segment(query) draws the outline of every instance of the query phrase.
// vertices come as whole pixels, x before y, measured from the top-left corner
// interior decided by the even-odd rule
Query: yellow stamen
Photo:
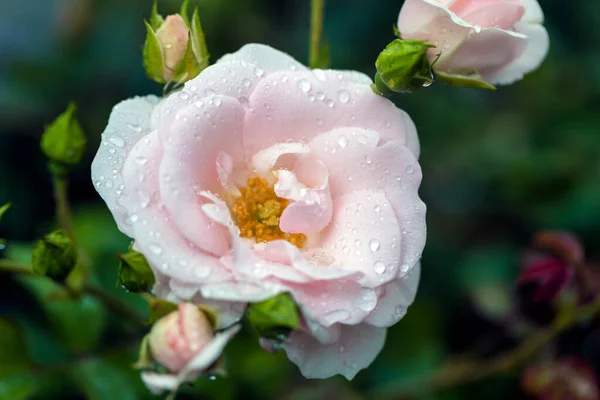
[[[280,239],[286,240],[298,247],[301,249],[307,237],[303,234],[291,234],[282,232],[279,226],[280,217],[285,209],[289,204],[288,200],[277,197],[273,188],[265,179],[255,177],[248,179],[248,187],[240,189],[241,197],[237,198],[231,208],[232,214],[235,222],[240,229],[240,235],[245,238],[253,238],[257,243],[262,242],[267,242]]]

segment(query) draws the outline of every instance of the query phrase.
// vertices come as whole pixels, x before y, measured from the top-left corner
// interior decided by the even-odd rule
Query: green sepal
[[[497,90],[497,88],[483,79],[480,74],[475,71],[467,71],[463,73],[452,73],[441,71],[437,69],[434,69],[435,77],[441,82],[451,86],[469,88],[474,88],[492,90]]]
[[[32,257],[32,266],[35,273],[42,276],[46,276],[58,282],[63,282],[76,266],[77,262],[77,251],[72,241],[66,233],[61,230],[56,230],[43,237],[36,245],[33,250]]]
[[[153,4],[152,11],[151,9],[150,23],[149,23],[153,30],[157,31],[164,22],[164,18],[158,12],[158,0],[155,0]]]
[[[381,52],[376,61],[377,74],[375,79],[374,90],[376,93],[386,95],[389,93],[410,93],[424,86],[427,86],[433,82],[431,66],[428,55],[428,49],[436,47],[421,40],[409,39],[395,39]]]
[[[149,78],[159,83],[166,83],[166,79],[164,77],[164,60],[162,47],[154,29],[152,27],[148,22],[144,20],[147,33],[143,51],[143,61],[145,70]]]
[[[210,55],[207,48],[206,41],[199,15],[199,10],[197,5],[194,10],[192,19],[191,24],[191,39],[193,46],[193,50],[196,56],[196,57],[200,72],[209,66],[209,61]]]
[[[66,111],[62,113],[59,117],[46,128],[41,138],[40,145],[42,151],[50,161],[66,167],[70,167],[79,163],[85,151],[86,145],[86,137],[80,125],[75,116],[76,106],[74,102],[70,102]]]
[[[177,65],[173,74],[173,81],[178,82],[184,82],[194,78],[202,71],[194,54],[192,40],[192,36],[191,31],[188,35],[188,40],[187,44],[186,51],[183,58]]]
[[[190,23],[189,14],[188,10],[189,10],[190,1],[188,0],[184,0],[182,3],[179,14],[189,27],[191,25]]]
[[[117,285],[122,287],[128,291],[137,293],[150,291],[154,285],[155,279],[153,272],[145,257],[142,253],[137,252],[132,249],[132,245],[130,245],[128,252],[124,254],[119,253],[117,256],[120,261],[118,272]]]
[[[139,351],[138,360],[131,366],[135,369],[151,369],[154,365],[154,360],[152,356],[151,351],[149,344],[149,335],[146,335],[142,340]]]
[[[1,220],[4,214],[8,211],[11,206],[11,203],[9,202],[0,207],[0,220]]]
[[[292,330],[298,329],[300,324],[300,319],[297,306],[291,296],[287,293],[283,293],[259,303],[255,303],[250,305],[247,310],[247,317],[249,322],[258,332],[260,336],[268,338],[278,338],[282,334],[286,335]]]

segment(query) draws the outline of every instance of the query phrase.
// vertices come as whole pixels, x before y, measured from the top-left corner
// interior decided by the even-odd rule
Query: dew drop
[[[378,215],[381,211],[381,206],[377,205],[374,208],[374,210]]]
[[[142,166],[146,164],[148,160],[144,157],[143,156],[139,156],[135,158],[135,161],[137,164]]]
[[[142,127],[139,125],[131,124],[127,124],[127,127],[135,132],[140,133],[142,132]]]
[[[370,241],[369,246],[372,252],[375,252],[379,250],[380,246],[380,244],[378,240],[373,239],[373,240]]]
[[[125,143],[124,139],[122,137],[118,136],[110,136],[108,140],[109,142],[118,147],[124,147]]]
[[[244,88],[249,88],[251,85],[251,81],[249,79],[245,78],[242,82],[242,86],[246,87]]]
[[[340,136],[338,140],[338,143],[339,147],[343,149],[344,148],[348,145],[349,141],[348,140],[345,136]]]
[[[405,263],[400,266],[400,271],[403,273],[407,273],[410,268],[409,264],[408,264]]]
[[[410,175],[411,174],[413,174],[415,170],[413,166],[412,165],[408,165],[406,168],[406,173]]]
[[[326,101],[326,103],[329,108],[333,108],[335,105],[334,101],[330,99]]]
[[[324,71],[320,69],[315,69],[314,71],[313,69],[313,73],[319,80],[323,81],[326,81],[327,77]]]
[[[337,310],[328,313],[324,315],[325,320],[328,324],[332,324],[336,322],[341,322],[346,320],[350,318],[350,314],[348,311],[344,310]]]
[[[350,99],[350,95],[348,91],[346,90],[342,90],[338,92],[338,99],[340,102],[345,104],[346,102],[347,104]]]
[[[179,93],[179,98],[183,100],[185,100],[189,99],[190,95],[186,92],[183,91]]]
[[[381,260],[377,260],[373,265],[374,271],[378,274],[383,274],[386,270],[386,266]]]
[[[254,72],[256,76],[261,77],[264,75],[265,71],[261,68],[257,66],[257,67],[254,68]]]
[[[299,87],[302,92],[306,93],[310,91],[311,87],[311,85],[309,81],[305,79],[302,79],[297,82],[297,86]]]

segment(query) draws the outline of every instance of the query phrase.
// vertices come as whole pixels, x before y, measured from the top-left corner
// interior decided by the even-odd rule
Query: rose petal
[[[323,345],[312,336],[298,331],[293,332],[290,337],[290,342],[285,344],[284,348],[290,360],[295,363],[306,378],[313,379],[323,379],[340,374],[350,381],[361,370],[368,367],[372,363],[383,347],[386,335],[386,329],[378,328],[365,324],[353,326],[342,326],[339,340],[335,344]]]
[[[287,54],[266,45],[260,44],[247,44],[242,47],[235,53],[225,55],[217,61],[217,65],[223,63],[239,62],[243,61],[247,63],[251,63],[260,67],[263,71],[268,73],[287,70],[292,71],[299,71],[306,70],[308,68]],[[255,75],[262,75],[261,71],[255,71]]]
[[[123,206],[129,211],[130,215],[128,222],[131,226],[131,234],[135,239],[135,249],[143,253],[146,257],[156,274],[177,278],[191,282],[204,282],[229,280],[230,275],[224,266],[215,258],[205,253],[182,237],[170,219],[170,216],[159,200],[158,185],[158,172],[162,156],[162,150],[156,133],[152,133],[136,144],[126,161],[123,170],[123,176],[126,182],[136,182],[135,185],[126,186],[122,199]],[[143,176],[141,182],[139,176]]]
[[[125,184],[122,175],[123,162],[135,144],[153,129],[151,118],[153,110],[159,100],[156,96],[147,96],[145,97],[138,97],[124,101],[115,106],[111,113],[108,124],[102,136],[102,143],[92,163],[92,179],[97,191],[106,203],[114,218],[120,230],[128,236],[132,234],[131,228],[125,223],[128,217],[127,211],[118,204]]]
[[[388,100],[374,93],[369,85],[353,83],[345,74],[337,71],[322,71],[318,72],[274,73],[258,83],[250,99],[249,111],[246,117],[244,136],[244,145],[246,154],[251,156],[262,150],[282,142],[282,131],[288,141],[306,143],[318,135],[341,126],[353,126],[359,128],[369,128],[379,132],[384,140],[396,140],[409,146],[418,155],[418,142],[414,133],[414,126],[406,114],[398,109]]]
[[[541,25],[520,22],[516,24],[515,28],[521,33],[527,36],[527,42],[526,47],[520,56],[515,59],[508,65],[496,72],[491,71],[486,74],[487,78],[490,82],[503,85],[510,84],[520,79],[526,74],[538,68],[547,55],[549,48],[549,38],[547,30]]]
[[[482,27],[493,27],[505,30],[509,30],[521,19],[525,12],[525,8],[518,3],[502,2],[498,2],[481,5],[470,10],[461,16],[463,19],[473,25],[476,25]]]
[[[407,275],[388,284],[382,288],[383,292],[379,296],[378,302],[376,307],[367,318],[365,318],[364,322],[374,326],[385,328],[396,324],[405,314],[408,307],[413,303],[419,284],[421,269],[419,262]]]
[[[160,168],[160,177],[161,197],[179,231],[189,240],[203,250],[219,256],[225,254],[229,248],[227,233],[222,227],[213,223],[204,213],[201,207],[204,201],[197,193],[203,190],[220,191],[221,187],[217,167],[217,157],[222,151],[238,161],[241,157],[241,138],[244,110],[238,101],[230,97],[214,96],[203,100],[178,112],[170,130],[160,132],[165,152]]]

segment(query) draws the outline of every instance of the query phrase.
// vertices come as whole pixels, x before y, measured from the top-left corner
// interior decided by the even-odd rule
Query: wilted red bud
[[[568,232],[558,231],[545,231],[535,235],[533,244],[537,248],[554,254],[566,263],[574,265],[580,264],[584,262],[584,251],[583,247],[577,238],[572,234]]]
[[[534,254],[526,257],[525,267],[518,279],[519,286],[528,285],[534,286],[532,293],[532,300],[537,303],[542,302],[549,302],[556,298],[561,291],[572,282],[574,275],[574,268],[560,259],[549,256]]]
[[[589,364],[584,359],[573,357],[569,357],[533,366],[527,369],[522,377],[522,386],[525,392],[540,400],[596,400],[600,399],[600,393],[595,372]]]

